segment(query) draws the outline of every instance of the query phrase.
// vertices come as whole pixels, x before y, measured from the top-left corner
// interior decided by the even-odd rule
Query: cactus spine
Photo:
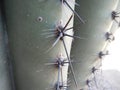
[[[94,72],[98,69],[101,63],[101,58],[109,53],[105,49],[110,41],[114,40],[113,32],[117,29],[113,28],[115,23],[112,22],[117,18],[112,17],[112,15],[116,15],[116,13],[112,13],[118,6],[120,0],[109,0],[109,2],[105,0],[98,0],[100,1],[92,0],[89,1],[85,0],[80,0],[82,1],[76,0],[76,2],[81,6],[74,9],[75,5],[76,4],[74,0],[5,0],[6,21],[7,25],[7,29],[9,41],[11,58],[12,59],[15,83],[16,90],[56,90],[86,90],[90,88],[89,84],[91,80],[91,73],[94,77]],[[70,87],[68,87],[68,80],[69,76],[72,81]],[[79,63],[74,63],[69,56],[73,55],[73,59]],[[68,67],[71,73],[68,77]],[[75,35],[74,36],[73,28],[74,27]],[[72,41],[74,37],[73,46],[72,45]],[[84,20],[80,17],[81,15],[84,19]],[[73,20],[75,14],[75,20]],[[79,23],[82,22],[83,24]]]

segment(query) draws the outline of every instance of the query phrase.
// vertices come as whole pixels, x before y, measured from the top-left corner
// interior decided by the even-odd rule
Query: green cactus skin
[[[0,7],[0,90],[12,90],[10,78],[9,67],[9,63],[7,59],[6,51],[5,46],[5,31],[3,30],[5,30],[2,17],[1,10],[1,6]],[[1,3],[0,4],[1,5]]]
[[[91,80],[90,76],[91,76],[93,67],[97,67],[98,68],[101,63],[101,59],[99,57],[99,52],[101,51],[105,51],[105,48],[108,43],[108,39],[107,41],[106,38],[105,34],[110,31],[113,23],[113,21],[111,18],[111,12],[117,8],[119,1],[120,0],[98,0],[89,0],[91,1],[85,0],[77,0],[77,3],[80,4],[80,7],[76,7],[76,9],[75,9],[78,13],[79,14],[83,17],[86,22],[85,24],[80,24],[79,25],[78,20],[75,16],[75,23],[74,25],[75,35],[85,38],[86,39],[81,40],[77,40],[77,39],[74,40],[72,46],[73,44],[71,51],[71,56],[72,56],[74,57],[72,58],[81,63],[73,64],[75,71],[75,72],[79,88],[78,86],[78,88],[82,90],[87,90],[87,85],[86,81],[90,79]],[[78,90],[73,86],[75,85],[71,85],[68,90]],[[71,78],[71,74],[69,77]],[[114,32],[116,30],[115,28]]]
[[[15,83],[16,90],[55,90],[55,88],[54,88],[58,78],[58,68],[57,68],[53,65],[44,65],[48,63],[56,62],[56,59],[61,55],[65,58],[67,58],[65,50],[62,42],[60,39],[59,42],[52,49],[48,51],[52,46],[53,42],[54,43],[56,39],[55,37],[46,38],[50,35],[42,35],[45,33],[50,33],[50,31],[52,31],[47,29],[55,29],[57,24],[58,25],[62,22],[63,26],[67,23],[72,13],[70,9],[65,5],[63,4],[58,0],[5,0],[5,7],[8,36],[9,40],[10,50],[11,59],[12,59]],[[68,37],[64,37],[64,39],[67,49],[69,57],[70,56],[70,52],[72,40],[72,38]],[[63,80],[67,85],[67,82],[68,64],[66,64],[63,68],[63,72],[64,78],[63,76]],[[72,27],[73,25],[73,17],[72,19],[67,27],[68,28]],[[73,31],[69,29],[66,33],[73,35]],[[72,6],[70,7],[74,8],[73,0],[72,2],[67,2]],[[54,34],[50,34],[54,36],[56,35]],[[45,30],[49,30],[47,31],[43,31]]]
[[[44,34],[48,32],[42,30],[48,30],[49,33],[51,31],[47,29],[54,29],[62,22],[63,26],[66,24],[72,13],[69,8],[58,0],[5,0],[5,6],[7,25],[8,34],[12,64],[13,62],[15,84],[16,90],[55,90],[55,86],[58,78],[58,68],[54,67],[54,65],[44,65],[49,63],[56,62],[56,59],[62,55],[62,57],[67,58],[65,50],[63,44],[61,40],[50,50],[49,50],[56,39],[55,37],[45,38],[50,35]],[[76,7],[76,12],[84,18],[86,24],[82,24],[78,21],[78,17],[75,17],[75,22],[74,27],[75,35],[80,37],[83,39],[74,39],[72,49],[71,48],[72,38],[64,37],[65,42],[67,49],[69,57],[72,50],[71,55],[74,60],[78,61],[78,63],[73,63],[75,75],[77,79],[78,87],[76,88],[73,81],[68,89],[69,90],[87,90],[86,83],[87,80],[91,79],[92,69],[94,67],[98,68],[101,63],[101,60],[99,56],[99,51],[106,51],[105,49],[109,42],[106,38],[106,32],[114,33],[118,27],[116,23],[111,19],[111,15],[112,11],[119,10],[119,0],[98,0],[100,1],[92,0],[88,1],[84,0],[76,0],[80,7]],[[67,84],[68,64],[63,67],[63,78],[67,86]],[[74,8],[74,2],[68,0],[72,8]],[[73,18],[68,26],[68,28],[73,26]],[[72,36],[74,32],[70,30],[66,32]],[[69,76],[71,80],[74,80],[71,73]]]

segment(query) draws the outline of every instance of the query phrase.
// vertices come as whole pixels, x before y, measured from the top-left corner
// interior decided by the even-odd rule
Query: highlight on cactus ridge
[[[98,0],[100,1],[93,0],[87,1],[89,0],[4,0],[4,6],[6,21],[6,27],[8,35],[10,53],[10,57],[13,67],[13,73],[15,88],[17,90],[100,90],[104,88],[100,86],[99,81],[97,74],[102,72],[101,68],[102,64],[102,60],[104,56],[109,55],[109,51],[105,48],[114,40],[115,40],[114,33],[120,25],[120,14],[118,9],[120,2],[119,0],[109,0],[109,2],[105,0]]]

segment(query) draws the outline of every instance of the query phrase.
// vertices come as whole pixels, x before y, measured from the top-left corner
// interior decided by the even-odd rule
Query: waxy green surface
[[[106,46],[108,42],[107,43],[105,35],[107,31],[108,32],[109,32],[113,23],[113,21],[111,18],[111,12],[117,8],[119,1],[120,0],[89,0],[91,1],[85,0],[76,0],[80,7],[76,7],[76,12],[78,12],[85,21],[87,23],[83,24],[80,24],[77,18],[78,17],[75,17],[75,21],[74,28],[75,35],[79,36],[86,39],[79,40],[77,39],[74,40],[72,45],[71,56],[73,56],[73,59],[79,62],[79,63],[74,64],[74,68],[78,84],[78,89],[75,88],[77,87],[74,87],[74,84],[71,85],[69,89],[69,90],[78,90],[84,88],[86,84],[86,79],[92,79],[88,77],[92,74],[92,67],[96,66],[98,68],[101,63],[101,59],[100,61],[98,55],[100,51],[104,51]],[[114,32],[116,30],[115,28]],[[70,78],[72,77],[71,75]],[[85,88],[84,90],[86,90]]]
[[[44,35],[44,33],[50,33],[51,30],[48,29],[55,29],[55,26],[61,22],[59,21],[63,22],[63,26],[64,25],[66,24],[71,15],[71,12],[68,7],[64,6],[63,7],[61,2],[57,0],[5,0],[5,7],[6,17],[7,29],[9,41],[11,59],[13,64],[13,71],[15,83],[16,90],[53,90],[54,86],[57,81],[58,73],[58,69],[53,66],[55,65],[46,65],[46,63],[49,63],[56,62],[56,58],[57,58],[62,54],[66,59],[66,55],[65,50],[61,41],[58,42],[55,47],[48,51],[52,46],[56,39],[53,34],[49,34],[54,36],[52,37],[46,38],[50,35]],[[70,53],[72,38],[66,38],[65,43],[69,45],[67,45],[68,54]],[[73,21],[71,21],[69,25],[71,28],[73,24]],[[67,77],[67,71],[65,75],[64,77]],[[69,41],[68,39],[70,39],[70,43]],[[71,31],[68,32],[72,33]],[[75,5],[71,6],[74,7],[74,6]]]

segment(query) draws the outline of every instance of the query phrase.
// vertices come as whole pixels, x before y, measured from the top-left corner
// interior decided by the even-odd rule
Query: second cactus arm
[[[85,86],[87,86],[87,88],[90,88],[88,84],[87,80],[91,81],[92,78],[89,77],[94,74],[92,72],[93,67],[97,68],[101,65],[101,61],[102,57],[100,57],[100,52],[102,51],[103,53],[106,52],[106,47],[109,42],[109,41],[106,37],[106,33],[109,32],[110,32],[112,25],[114,21],[113,19],[112,21],[111,15],[112,11],[115,11],[118,6],[119,2],[120,4],[119,0],[109,0],[109,2],[106,0],[89,0],[91,1],[83,0],[77,0],[77,3],[80,4],[80,7],[76,7],[76,12],[82,16],[86,22],[85,24],[80,24],[76,16],[75,18],[75,22],[74,27],[75,35],[79,36],[86,39],[80,39],[82,40],[75,39],[73,42],[73,46],[71,52],[71,57],[72,55],[75,60],[80,63],[75,64],[74,62],[75,75],[76,73],[77,81],[79,85],[79,89],[85,89]],[[72,86],[68,89],[71,90],[75,90],[74,85],[70,85]],[[114,32],[117,29],[113,29]]]

